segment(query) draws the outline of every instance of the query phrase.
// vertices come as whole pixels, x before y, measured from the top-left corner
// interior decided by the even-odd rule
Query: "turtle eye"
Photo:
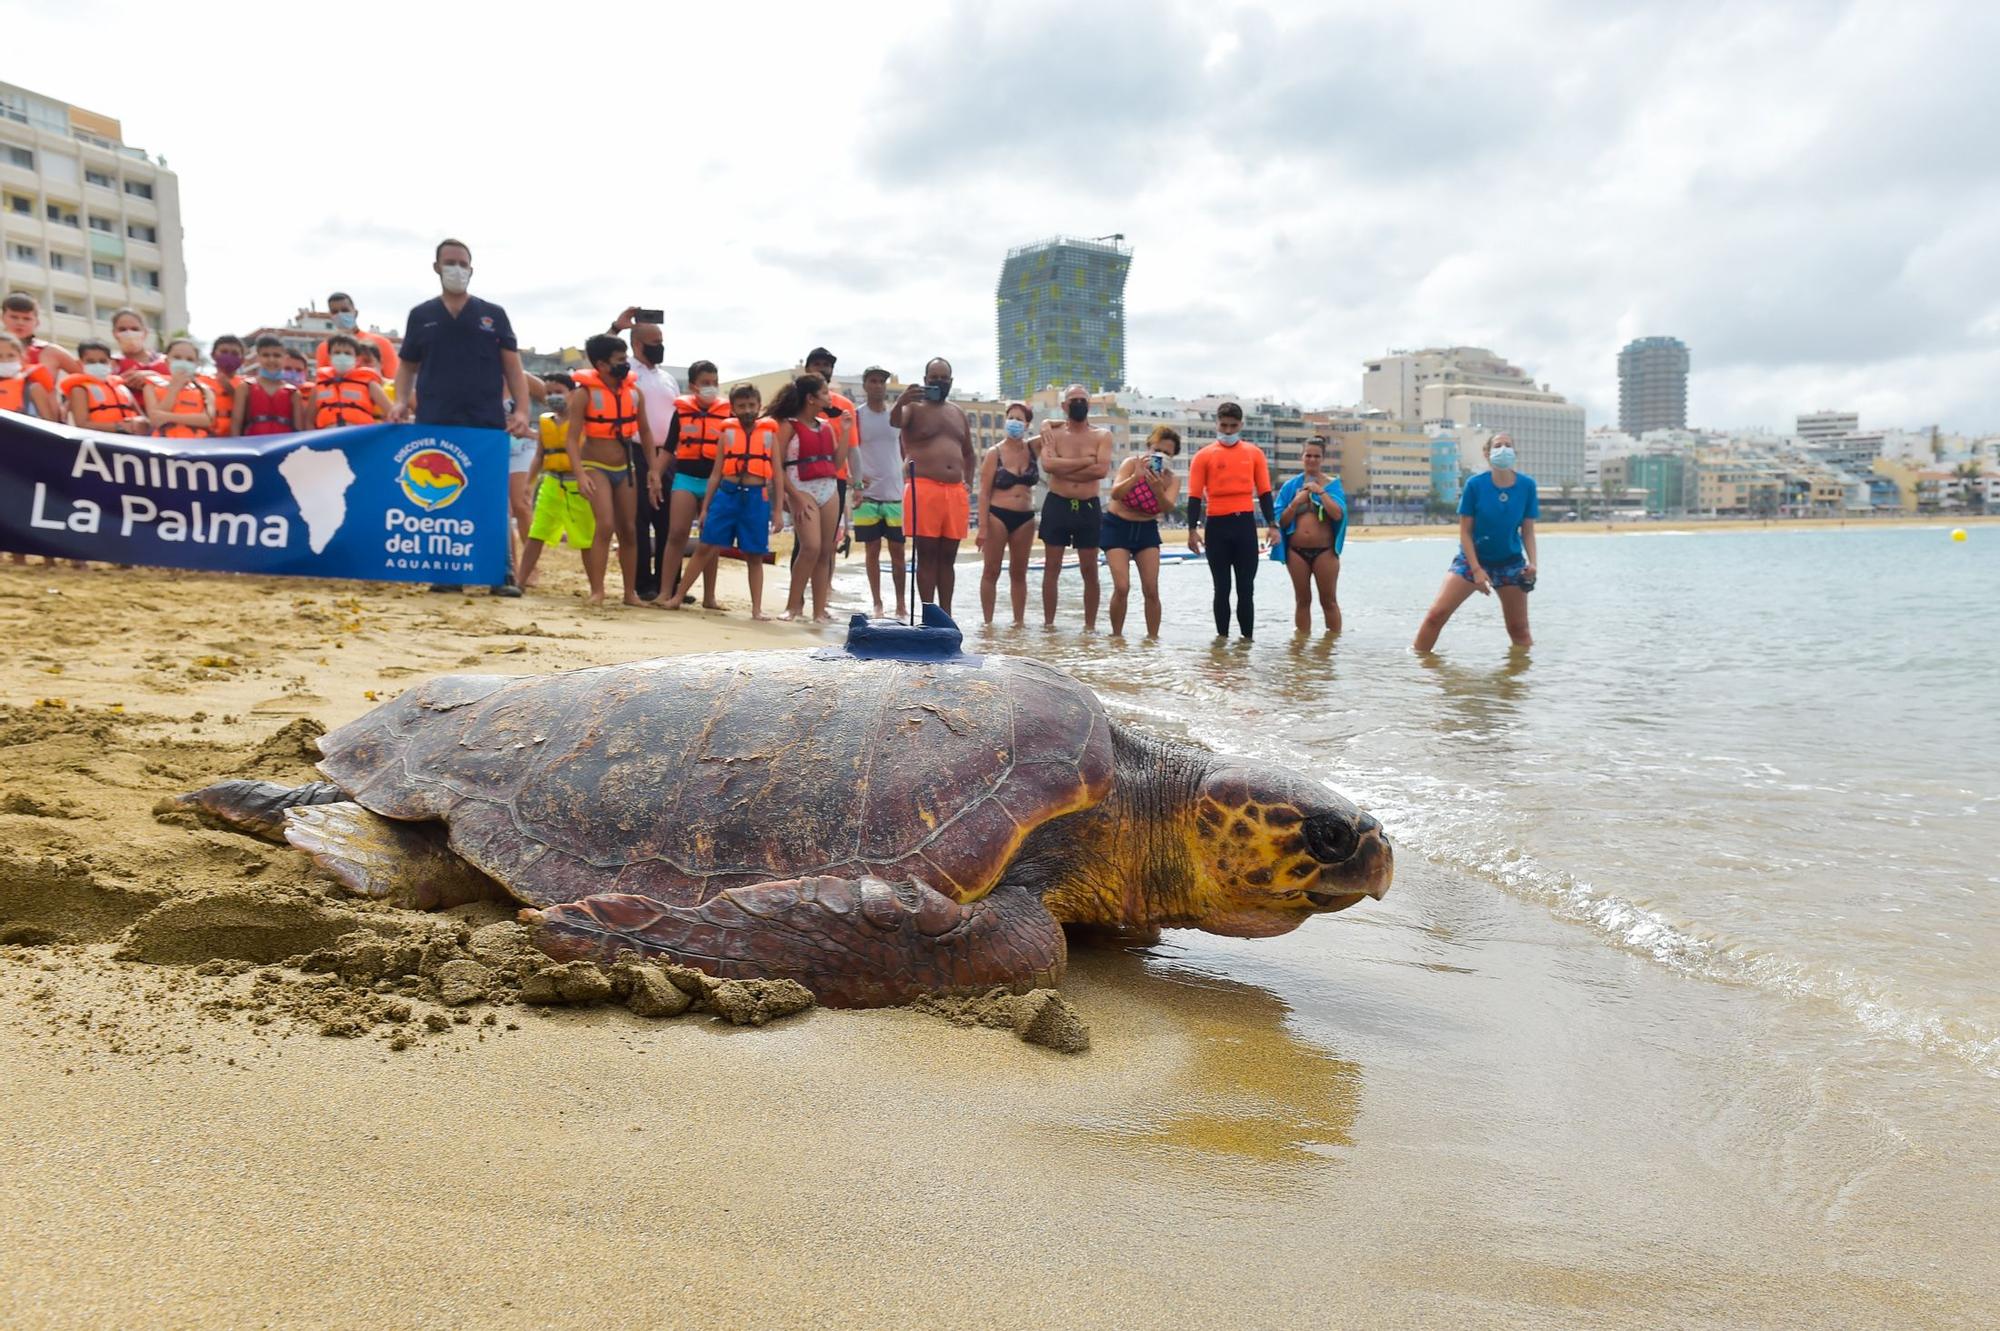
[[[1360,835],[1353,821],[1336,813],[1323,813],[1306,819],[1302,827],[1308,850],[1316,860],[1329,865],[1343,863],[1355,854],[1359,846]]]

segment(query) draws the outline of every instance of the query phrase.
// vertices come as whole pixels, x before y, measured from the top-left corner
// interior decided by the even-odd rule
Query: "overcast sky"
[[[1615,424],[1615,351],[1633,335],[1676,334],[1692,347],[1695,424],[1786,426],[1800,409],[1854,407],[1868,424],[2000,429],[2000,3],[1861,0],[1855,3],[1431,3],[1408,15],[1392,4],[1071,3],[763,4],[372,6],[377,24],[316,24],[312,5],[162,23],[158,5],[24,6],[9,15],[8,79],[122,119],[128,141],[166,157],[181,179],[193,325],[203,336],[280,320],[337,287],[355,293],[365,321],[391,326],[434,289],[430,247],[448,233],[474,246],[474,291],[507,306],[524,345],[576,344],[629,302],[666,308],[670,360],[716,359],[728,375],[785,365],[823,341],[851,368],[876,360],[909,376],[931,354],[951,356],[965,388],[995,388],[994,284],[1007,247],[1057,232],[1130,237],[1127,363],[1140,390],[1180,396],[1221,390],[1325,405],[1358,400],[1362,358],[1402,345],[1486,344]]]

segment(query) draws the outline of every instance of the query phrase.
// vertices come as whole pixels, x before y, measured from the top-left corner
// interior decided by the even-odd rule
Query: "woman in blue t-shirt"
[[[1516,453],[1510,436],[1502,432],[1491,437],[1484,447],[1491,470],[1469,479],[1460,498],[1459,549],[1435,603],[1423,618],[1413,645],[1418,652],[1430,652],[1450,617],[1473,593],[1498,593],[1507,632],[1518,647],[1531,645],[1526,597],[1537,581],[1535,521],[1538,515],[1537,487],[1533,478],[1516,470]]]

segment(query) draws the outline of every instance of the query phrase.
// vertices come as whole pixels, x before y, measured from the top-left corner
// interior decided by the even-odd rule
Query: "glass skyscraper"
[[[1023,399],[1043,387],[1079,382],[1095,393],[1126,387],[1123,291],[1132,253],[1120,238],[1088,240],[1059,236],[1008,251],[996,290],[1000,396]]]

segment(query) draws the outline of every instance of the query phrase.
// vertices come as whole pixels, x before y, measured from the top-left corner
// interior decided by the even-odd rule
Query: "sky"
[[[908,377],[932,354],[951,358],[962,390],[995,391],[994,285],[1008,247],[1058,233],[1129,237],[1126,361],[1136,389],[1181,397],[1219,391],[1323,406],[1359,400],[1362,360],[1396,347],[1484,344],[1587,408],[1591,424],[1616,424],[1616,350],[1635,335],[1677,335],[1691,347],[1690,422],[1716,428],[1787,427],[1801,410],[1853,408],[1868,426],[2000,431],[2000,3],[1944,0],[1688,3],[1598,0],[1329,4],[1001,0],[803,6],[741,0],[723,7],[612,5],[565,13],[537,4],[371,6],[383,22],[310,37],[311,6],[272,9],[300,21],[160,24],[156,5],[32,6],[11,14],[5,79],[123,120],[126,141],[165,157],[181,179],[192,327],[203,336],[276,322],[342,288],[384,328],[436,290],[430,252],[448,234],[472,244],[475,292],[506,306],[524,346],[577,345],[629,303],[664,308],[670,361],[717,360],[726,376],[789,365],[823,342],[851,369],[878,362]]]

